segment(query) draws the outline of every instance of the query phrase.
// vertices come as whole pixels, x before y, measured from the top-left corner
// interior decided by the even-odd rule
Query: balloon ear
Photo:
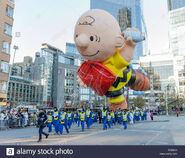
[[[121,35],[117,35],[119,36],[116,36],[115,43],[115,47],[117,48],[122,47],[122,46],[124,43],[124,39]]]

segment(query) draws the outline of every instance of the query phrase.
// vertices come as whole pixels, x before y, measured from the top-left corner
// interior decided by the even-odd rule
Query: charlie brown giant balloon
[[[115,18],[110,14],[106,11],[97,9],[93,9],[86,12],[81,16],[77,22],[75,28],[74,39],[78,50],[85,59],[88,59],[81,66],[77,72],[78,76],[77,78],[80,85],[84,87],[89,87],[93,89],[97,95],[101,96],[106,95],[109,99],[109,109],[112,110],[119,109],[119,108],[123,109],[127,108],[127,104],[124,98],[124,86],[128,86],[133,89],[138,91],[147,90],[149,87],[149,80],[142,74],[138,71],[136,71],[129,67],[129,64],[133,57],[135,48],[137,44],[133,41],[131,37],[123,38],[119,25]],[[139,32],[136,28],[128,28],[127,31],[135,31]]]

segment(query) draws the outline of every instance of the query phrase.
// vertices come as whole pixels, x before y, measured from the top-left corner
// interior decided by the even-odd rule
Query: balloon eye
[[[78,36],[79,35],[76,35],[76,39]]]
[[[94,40],[93,36],[90,36],[90,40],[93,41]]]

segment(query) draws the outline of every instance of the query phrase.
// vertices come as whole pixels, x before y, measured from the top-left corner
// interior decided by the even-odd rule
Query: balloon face
[[[120,28],[117,22],[112,15],[102,10],[94,9],[96,10],[90,10],[83,14],[80,18],[76,24],[74,36],[74,40],[78,49],[78,50],[81,54],[85,58],[92,61],[96,61],[100,62],[104,61],[110,57],[115,53],[117,48],[122,46],[124,41],[123,37],[122,39]]]

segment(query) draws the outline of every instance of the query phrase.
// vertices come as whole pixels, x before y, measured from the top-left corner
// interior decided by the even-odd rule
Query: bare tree
[[[135,107],[142,108],[145,106],[145,98],[144,100],[142,96],[137,96],[137,97],[133,99],[134,105]]]

